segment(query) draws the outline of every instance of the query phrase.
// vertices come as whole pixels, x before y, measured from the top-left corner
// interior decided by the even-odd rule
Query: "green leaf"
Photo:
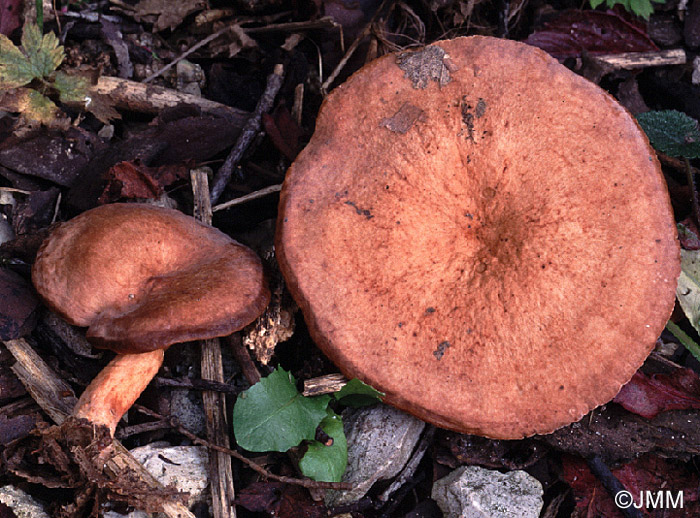
[[[59,98],[61,102],[68,102],[85,104],[88,96],[90,86],[88,80],[83,77],[75,75],[70,75],[58,70],[53,77],[53,86],[59,91]]]
[[[654,10],[650,0],[630,0],[630,10],[635,14],[647,20],[648,20],[651,14],[653,14]]]
[[[27,57],[12,42],[7,36],[0,34],[0,89],[7,89],[15,88],[26,85],[34,79],[34,71]]]
[[[590,0],[590,4],[593,9],[597,8],[600,5],[605,1],[603,0]]]
[[[329,446],[325,445],[318,441],[314,441],[309,444],[307,451],[299,462],[299,468],[304,475],[316,481],[340,482],[347,465],[347,441],[344,432],[342,418],[329,409],[328,414],[321,423],[321,427],[326,434],[333,439],[333,444]]]
[[[233,426],[236,439],[239,445],[246,450],[258,452],[267,451],[275,451],[284,452],[297,445],[303,440],[314,440],[316,428],[326,415],[326,409],[331,396],[304,397],[296,389],[294,376],[280,368],[238,396],[233,413]]]
[[[62,63],[64,56],[63,47],[59,45],[59,41],[51,31],[42,37],[38,27],[35,24],[29,23],[24,26],[21,43],[23,52],[27,57],[36,78],[46,78]]]
[[[647,135],[653,147],[659,151],[671,156],[679,156],[689,158],[700,158],[700,131],[696,120],[680,112],[673,110],[666,110],[662,111],[651,111],[637,115],[638,122]]]
[[[677,325],[673,322],[669,320],[667,323],[666,327],[681,343],[699,362],[700,360],[700,346],[688,335]]]
[[[354,407],[368,406],[382,401],[382,398],[385,394],[364,383],[355,377],[347,383],[342,389],[334,394],[335,399],[344,405]]]

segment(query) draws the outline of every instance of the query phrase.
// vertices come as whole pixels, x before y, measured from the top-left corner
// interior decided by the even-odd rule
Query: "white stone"
[[[327,506],[338,506],[358,501],[366,494],[375,482],[392,478],[400,472],[409,459],[425,426],[424,422],[389,406],[379,404],[375,406],[343,411],[344,428],[348,443],[348,465],[342,481],[352,483],[353,489],[348,491],[328,491],[325,498]]]
[[[494,470],[490,470],[475,466],[466,466],[457,469],[434,483],[431,495],[443,512],[445,518],[538,518],[543,506],[543,490],[540,482],[526,472],[519,470],[509,472],[504,474]]]
[[[190,496],[187,505],[191,507],[195,503],[202,501],[206,496],[205,491],[209,483],[208,474],[208,453],[206,448],[202,446],[177,446],[163,447],[156,443],[130,450],[132,454],[163,486],[171,486],[182,492],[188,492]]]
[[[7,486],[0,487],[0,502],[10,507],[17,518],[50,518],[41,505],[29,495],[23,491],[7,484]]]

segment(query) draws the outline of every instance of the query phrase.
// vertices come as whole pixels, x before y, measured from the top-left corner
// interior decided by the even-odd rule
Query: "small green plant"
[[[89,95],[89,81],[85,78],[57,70],[65,58],[64,50],[53,32],[42,35],[38,26],[30,22],[24,25],[20,47],[15,46],[7,36],[0,34],[0,94],[6,106],[12,106],[13,111],[19,111],[26,119],[49,125],[54,124],[61,113],[53,98],[63,103],[75,105],[93,112],[99,119],[104,121],[115,114],[97,110],[99,106]]]
[[[605,2],[607,7],[612,8],[616,5],[620,5],[626,9],[629,12],[648,20],[650,16],[654,12],[654,8],[651,2],[658,3],[664,3],[666,0],[589,0],[591,7],[594,9],[601,5]]]
[[[339,482],[344,472],[347,462],[347,445],[341,417],[329,406],[333,399],[348,406],[361,406],[379,401],[383,394],[356,379],[352,380],[332,398],[328,395],[305,397],[297,391],[295,378],[282,368],[278,368],[265,378],[238,396],[233,413],[233,428],[238,445],[247,450],[256,452],[269,451],[284,452],[306,442],[306,452],[299,462],[300,471],[306,476],[318,481]],[[315,439],[318,427],[332,440],[324,444]]]

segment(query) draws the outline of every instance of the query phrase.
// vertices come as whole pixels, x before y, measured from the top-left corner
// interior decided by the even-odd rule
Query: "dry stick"
[[[247,349],[243,344],[239,334],[235,336],[232,335],[225,338],[226,342],[230,346],[233,356],[241,368],[244,376],[251,386],[257,383],[261,380],[261,375],[253,362]]]
[[[199,107],[204,113],[213,113],[227,116],[242,127],[251,115],[247,112],[193,95],[154,85],[148,85],[127,79],[105,76],[99,77],[98,84],[91,87],[92,92],[106,97],[118,108],[144,113],[156,114],[167,108],[179,106],[184,104]]]
[[[274,100],[282,85],[284,74],[284,68],[282,64],[275,65],[273,73],[268,76],[266,87],[253,113],[244,126],[239,137],[227,159],[218,171],[215,176],[211,192],[211,203],[216,203],[231,177],[235,166],[239,162],[257,134],[261,126],[262,114],[267,112],[272,108]]]
[[[220,452],[212,452],[209,458],[210,486],[213,505],[213,518],[235,518],[236,514],[235,508],[231,503],[235,498],[231,458]],[[207,433],[208,439],[216,444],[230,446],[229,438],[225,394],[209,391],[204,391],[202,395],[206,417]],[[224,376],[220,342],[215,338],[201,341],[201,378],[224,383]],[[212,221],[211,202],[209,196],[208,178],[205,170],[191,170],[191,179],[194,198],[194,215],[196,219],[210,225]]]
[[[163,421],[169,423],[170,427],[189,439],[194,443],[225,454],[235,458],[265,478],[280,482],[312,489],[324,489],[347,490],[352,489],[352,484],[344,482],[326,482],[316,481],[309,479],[299,479],[291,477],[276,475],[270,472],[252,460],[244,456],[235,450],[217,445],[200,438],[195,434],[183,426],[174,418],[169,419],[151,410],[136,404],[134,408],[149,416]]]
[[[21,339],[3,341],[6,347],[14,357],[16,362],[12,369],[40,407],[59,425],[69,417],[77,400],[72,390],[36,353],[26,340]],[[164,488],[130,453],[118,440],[114,439],[112,444],[113,454],[106,462],[105,471],[113,478],[127,474],[131,477],[137,477],[139,481],[151,487],[156,491],[161,492]],[[163,512],[170,518],[194,518],[193,514],[181,502],[168,502],[163,505]]]
[[[294,22],[270,24],[263,27],[249,28],[239,27],[239,29],[245,33],[261,33],[279,31],[295,31],[315,29],[342,27],[336,22],[331,17],[327,16],[314,21]],[[144,79],[142,82],[147,83],[158,77],[167,71],[197,50],[203,47],[212,41],[228,32],[236,26],[234,25],[228,25],[200,41],[185,51],[171,62]]]
[[[280,184],[275,184],[239,197],[229,201],[216,205],[212,208],[212,212],[215,212],[227,209],[233,206],[239,205],[253,200],[261,198],[273,193],[281,191],[282,185]]]
[[[184,59],[200,48],[201,48],[220,36],[221,36],[230,31],[235,25],[227,25],[227,26],[212,34],[195,44],[172,61],[160,69],[143,79],[142,83],[147,83],[158,77]]]
[[[370,34],[372,26],[376,21],[379,16],[391,1],[392,5],[395,0],[383,0],[371,19],[360,34],[355,39],[339,63],[330,75],[322,85],[321,88],[322,93],[326,94],[329,87],[335,80],[347,63],[350,58],[354,53],[363,39]]]

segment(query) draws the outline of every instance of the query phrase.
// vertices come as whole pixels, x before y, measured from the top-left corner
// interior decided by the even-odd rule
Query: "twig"
[[[213,518],[235,518],[236,514],[235,508],[231,503],[235,498],[231,461],[230,457],[219,452],[215,452],[209,457],[210,488],[213,505]],[[217,392],[205,391],[202,395],[206,417],[207,437],[217,444],[229,446],[228,425],[225,395]],[[223,364],[219,339],[210,339],[201,341],[201,378],[223,383],[224,379]],[[209,197],[208,178],[205,170],[191,170],[191,179],[194,198],[194,214],[195,218],[207,224],[212,223],[211,201]]]
[[[241,390],[232,385],[215,381],[202,379],[178,378],[179,379],[161,377],[157,376],[153,381],[155,387],[169,387],[185,389],[202,390],[217,392],[234,395],[240,393]]]
[[[342,27],[330,17],[326,16],[313,21],[293,22],[270,24],[260,27],[256,27],[246,28],[239,25],[239,29],[245,33],[262,33],[278,31],[287,31],[291,32],[316,29]],[[235,25],[229,25],[208,36],[185,51],[179,56],[163,67],[141,81],[147,84],[173,67],[179,62],[217,38],[225,34],[235,27]]]
[[[599,456],[595,455],[587,460],[590,470],[601,482],[604,487],[617,503],[618,502],[619,494],[627,491],[620,481],[614,476],[608,467]],[[633,506],[626,507],[617,506],[626,518],[643,518],[641,511]]]
[[[142,80],[143,83],[148,83],[158,77],[184,59],[199,49],[203,47],[212,41],[228,32],[235,26],[232,25],[227,25],[227,26],[212,34],[195,44],[172,61],[166,65]]]
[[[282,185],[278,184],[276,185],[272,185],[239,197],[229,201],[216,205],[212,208],[212,212],[215,212],[227,209],[233,206],[239,205],[256,199],[262,198],[270,194],[281,191]]]
[[[143,113],[156,114],[167,108],[183,105],[189,105],[199,107],[203,112],[217,114],[231,118],[234,123],[243,127],[251,114],[201,97],[154,85],[147,85],[135,81],[113,77],[101,76],[96,85],[92,86],[91,91],[97,94],[106,96],[115,107]]]
[[[12,368],[40,407],[59,425],[69,417],[77,400],[71,388],[60,378],[53,371],[36,353],[30,345],[23,339],[3,341],[5,345],[15,358],[17,362]],[[104,467],[106,472],[113,477],[117,474],[127,473],[132,477],[160,492],[164,491],[163,487],[124,447],[119,440],[114,439],[112,445],[114,455],[109,458]],[[163,512],[170,518],[195,518],[193,514],[180,502],[175,501],[163,503]]]
[[[257,134],[261,126],[262,114],[267,112],[272,108],[274,100],[282,85],[284,74],[284,68],[282,64],[275,65],[273,73],[268,76],[266,87],[252,115],[245,124],[237,141],[228,157],[215,176],[211,193],[211,202],[216,203],[230,179],[234,169],[235,165],[239,162]]]
[[[372,26],[388,4],[393,2],[396,0],[383,0],[368,23],[360,34],[355,39],[339,63],[330,75],[322,85],[321,88],[322,93],[326,94],[329,87],[335,80],[359,46],[362,40],[370,33]]]
[[[194,443],[225,454],[237,459],[262,476],[262,477],[284,483],[301,486],[306,488],[319,489],[351,490],[353,486],[349,483],[343,482],[321,482],[308,479],[301,479],[273,474],[252,460],[244,456],[235,450],[215,444],[200,438],[183,426],[174,418],[169,419],[159,414],[139,405],[135,405],[134,407],[148,416],[168,422],[171,428],[186,437]]]

